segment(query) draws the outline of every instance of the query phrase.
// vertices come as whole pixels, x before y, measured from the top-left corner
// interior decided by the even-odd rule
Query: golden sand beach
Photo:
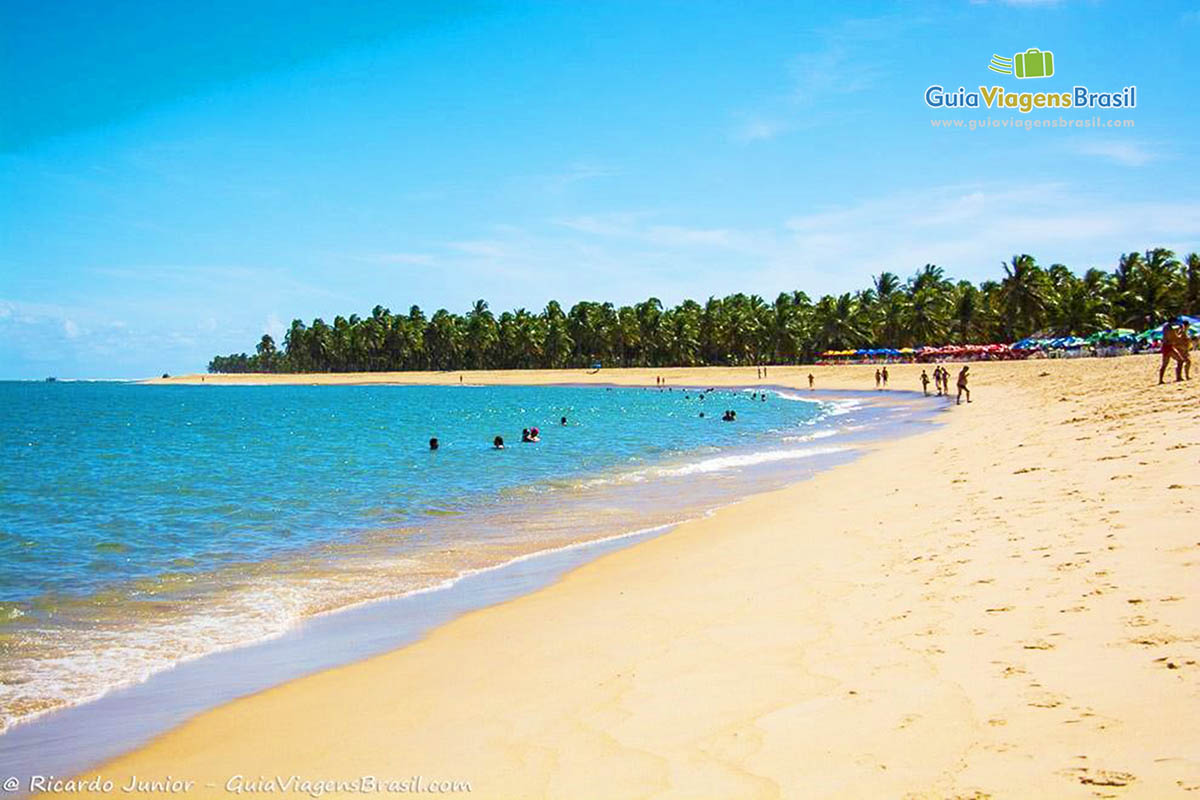
[[[363,776],[469,781],[473,798],[1200,797],[1200,788],[1200,380],[1156,387],[1157,360],[1128,358],[973,364],[973,403],[951,408],[935,431],[882,444],[858,460],[783,490],[756,496],[577,569],[546,589],[457,619],[407,648],[290,683],[209,711],[141,748],[93,771],[117,784],[169,775],[198,782],[190,796],[225,797],[231,777],[347,781]],[[754,368],[464,374],[464,383],[605,382],[723,385],[755,383]],[[458,383],[459,373],[432,375],[208,376],[205,383]],[[873,367],[776,368],[763,383],[804,387],[811,371],[819,389],[873,388]],[[891,390],[916,390],[922,366],[891,366]]]

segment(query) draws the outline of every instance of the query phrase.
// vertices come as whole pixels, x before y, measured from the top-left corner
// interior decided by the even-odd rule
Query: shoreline
[[[71,774],[136,747],[196,713],[317,671],[348,664],[407,644],[454,617],[441,612],[448,605],[456,614],[492,605],[495,597],[485,573],[528,572],[542,577],[526,579],[517,595],[546,586],[561,574],[606,552],[656,535],[759,490],[744,484],[755,476],[777,483],[792,484],[858,455],[881,440],[906,435],[906,426],[888,435],[878,428],[903,421],[931,423],[934,412],[899,391],[885,397],[863,392],[824,392],[818,397],[793,397],[800,401],[839,405],[850,400],[859,410],[844,419],[861,424],[845,430],[835,421],[843,411],[835,411],[821,429],[829,435],[817,437],[834,446],[828,453],[820,447],[807,458],[781,451],[788,465],[774,466],[775,458],[734,468],[743,487],[733,499],[710,498],[718,504],[682,510],[684,516],[665,523],[645,521],[651,528],[614,529],[615,533],[525,553],[490,566],[470,569],[447,581],[394,596],[360,601],[305,617],[284,631],[184,659],[137,682],[115,686],[87,700],[50,709],[17,722],[0,737],[6,748],[0,753],[0,773],[18,773],[24,768],[52,774]],[[380,618],[407,631],[404,637],[385,636],[388,645],[364,649],[334,641],[345,634],[329,635],[330,626],[346,627],[369,639],[378,638]],[[788,386],[728,387],[735,391],[757,389],[791,396]],[[418,605],[417,618],[399,620],[399,609],[388,615],[386,607],[403,608]],[[254,678],[228,677],[228,664],[235,662]],[[290,650],[296,665],[279,663],[279,651]],[[307,659],[301,651],[305,647],[321,650],[320,658]],[[417,595],[434,596],[426,602],[412,602]],[[358,610],[372,606],[384,607],[357,615]],[[850,432],[865,425],[870,431]],[[772,473],[791,477],[769,478]],[[472,601],[471,591],[482,595]]]
[[[337,778],[390,772],[469,780],[480,796],[838,796],[867,794],[1093,796],[1097,790],[1149,798],[1200,786],[1196,650],[1198,598],[1191,594],[1200,548],[1188,521],[1196,510],[1194,476],[1195,384],[1149,386],[1150,359],[972,365],[976,400],[935,431],[899,440],[797,485],[751,498],[580,567],[546,588],[451,621],[410,647],[294,681],[204,713],[146,746],[86,774],[188,775],[217,786],[232,772]],[[892,384],[911,383],[921,369],[899,365]],[[849,380],[863,381],[869,370],[835,367]]]

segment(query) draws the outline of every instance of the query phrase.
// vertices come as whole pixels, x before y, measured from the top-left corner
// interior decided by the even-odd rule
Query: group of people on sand
[[[1190,326],[1188,320],[1182,318],[1174,322],[1165,323],[1162,330],[1162,346],[1161,353],[1162,359],[1158,379],[1158,384],[1163,384],[1166,371],[1171,361],[1175,360],[1175,381],[1190,380]]]
[[[950,372],[939,364],[934,367],[933,376],[937,396],[949,395],[949,386]],[[961,404],[964,394],[969,404],[971,402],[968,381],[969,365],[964,365],[959,372],[957,382],[957,404]],[[929,396],[928,388],[930,380],[927,370],[922,370],[920,378],[924,395]]]
[[[886,388],[888,384],[889,374],[886,366],[881,369],[877,369],[875,372],[875,381],[876,389]]]
[[[767,376],[767,369],[765,366],[756,368],[757,376],[760,379],[765,379]]]

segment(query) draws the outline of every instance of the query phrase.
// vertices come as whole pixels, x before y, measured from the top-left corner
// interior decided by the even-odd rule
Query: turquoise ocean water
[[[788,477],[788,467],[843,448],[823,441],[847,419],[844,405],[812,403],[784,393],[714,392],[556,387],[194,387],[75,382],[43,383],[0,383],[0,726],[128,684],[186,659],[279,634],[306,617],[371,600],[444,586],[464,575],[545,551],[679,521]],[[540,427],[541,443],[521,444],[522,427]],[[720,421],[726,407],[738,411],[737,423]],[[490,446],[496,434],[507,440],[503,452]],[[437,453],[427,450],[431,435],[442,442]]]

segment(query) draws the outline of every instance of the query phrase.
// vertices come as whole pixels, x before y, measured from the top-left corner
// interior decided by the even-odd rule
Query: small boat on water
[[[53,383],[57,382],[57,378],[53,376],[52,376],[45,378],[45,382],[49,383]]]

